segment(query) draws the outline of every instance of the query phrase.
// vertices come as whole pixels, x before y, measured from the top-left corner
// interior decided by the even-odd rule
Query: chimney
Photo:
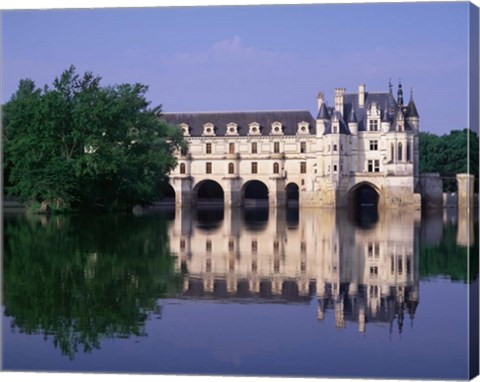
[[[345,89],[343,88],[336,88],[335,91],[335,110],[339,112],[343,115],[344,111],[343,109],[344,105],[344,99]]]
[[[358,86],[358,106],[362,108],[365,106],[365,85],[363,84]]]
[[[324,96],[323,92],[319,92],[317,96],[318,110],[316,111],[320,111],[321,106],[324,101]]]

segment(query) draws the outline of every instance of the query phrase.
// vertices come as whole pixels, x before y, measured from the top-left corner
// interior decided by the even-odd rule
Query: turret
[[[391,124],[388,115],[388,106],[389,105],[385,104],[385,108],[382,114],[381,124],[381,128],[382,132],[386,133],[386,132],[390,131]]]
[[[323,92],[319,92],[317,96],[317,106],[318,104],[317,112],[319,112],[323,103],[324,103],[324,96]]]
[[[415,104],[413,98],[413,90],[411,90],[410,93],[410,97],[409,102],[407,106],[406,113],[407,120],[409,123],[413,128],[415,132],[418,132],[419,128],[419,115]]]
[[[322,102],[322,103],[319,110],[317,118],[317,136],[322,136],[325,132],[326,123],[329,119],[329,115],[325,102]]]
[[[358,123],[355,111],[355,108],[353,104],[352,103],[352,107],[348,120],[348,126],[351,134],[353,135],[357,135],[358,131]]]

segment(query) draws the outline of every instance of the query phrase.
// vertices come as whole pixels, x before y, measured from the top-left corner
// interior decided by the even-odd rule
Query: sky
[[[429,3],[332,4],[261,6],[179,7],[55,10],[3,10],[2,15],[2,103],[8,101],[17,88],[20,79],[31,78],[40,87],[50,83],[73,63],[80,73],[90,71],[102,77],[104,85],[140,82],[149,86],[147,97],[154,106],[162,104],[164,112],[272,110],[308,110],[316,117],[317,93],[323,91],[329,105],[334,105],[334,88],[345,87],[347,92],[357,92],[359,84],[365,84],[367,91],[387,91],[390,77],[395,91],[401,78],[407,103],[411,87],[420,117],[420,130],[440,134],[467,127],[468,67],[468,3],[463,2]]]

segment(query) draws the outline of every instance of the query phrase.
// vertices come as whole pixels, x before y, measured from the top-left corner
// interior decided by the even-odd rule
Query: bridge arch
[[[262,204],[268,204],[269,196],[269,189],[267,185],[263,182],[259,180],[249,180],[242,185],[241,190],[241,201],[243,205]]]
[[[358,226],[362,228],[371,228],[378,220],[378,208],[380,196],[380,189],[374,184],[370,182],[364,181],[353,186],[347,194],[350,209],[353,214],[353,219]]]
[[[295,182],[291,182],[286,185],[285,189],[286,195],[286,199],[287,205],[290,204],[294,204],[299,202],[299,187]]]
[[[219,204],[223,205],[224,201],[224,190],[222,186],[217,182],[213,180],[209,179],[204,179],[197,183],[193,188],[193,195],[195,204]]]
[[[159,199],[160,202],[168,204],[175,204],[176,193],[174,187],[168,182],[162,182],[159,191],[160,196]]]
[[[376,209],[378,206],[380,195],[380,190],[378,186],[370,182],[366,181],[363,181],[358,183],[351,187],[347,194],[349,204],[352,206],[358,207],[365,206],[363,207],[374,206]]]

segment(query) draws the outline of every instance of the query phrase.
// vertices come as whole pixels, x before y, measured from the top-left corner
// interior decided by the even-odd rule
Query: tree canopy
[[[479,164],[478,160],[479,156],[479,146],[478,137],[476,133],[470,130],[465,129],[463,130],[453,130],[447,135],[438,136],[434,134],[426,132],[420,133],[419,138],[420,163],[419,165],[420,173],[434,172],[438,172],[444,177],[452,177],[444,180],[444,187],[445,191],[452,191],[456,190],[455,174],[469,172],[474,175],[476,179],[476,188],[478,191],[478,186]],[[470,145],[470,154],[467,150]]]
[[[171,170],[176,164],[174,151],[186,147],[179,129],[160,119],[161,107],[151,107],[145,96],[149,87],[141,84],[124,84],[104,87],[100,85],[101,78],[87,71],[82,77],[76,73],[76,68],[72,66],[53,81],[52,87],[37,88],[34,82],[28,79],[20,81],[18,90],[4,107],[4,157],[7,192],[17,197],[21,203],[45,203],[56,208],[93,209],[127,209],[136,204],[146,204],[156,197]]]

